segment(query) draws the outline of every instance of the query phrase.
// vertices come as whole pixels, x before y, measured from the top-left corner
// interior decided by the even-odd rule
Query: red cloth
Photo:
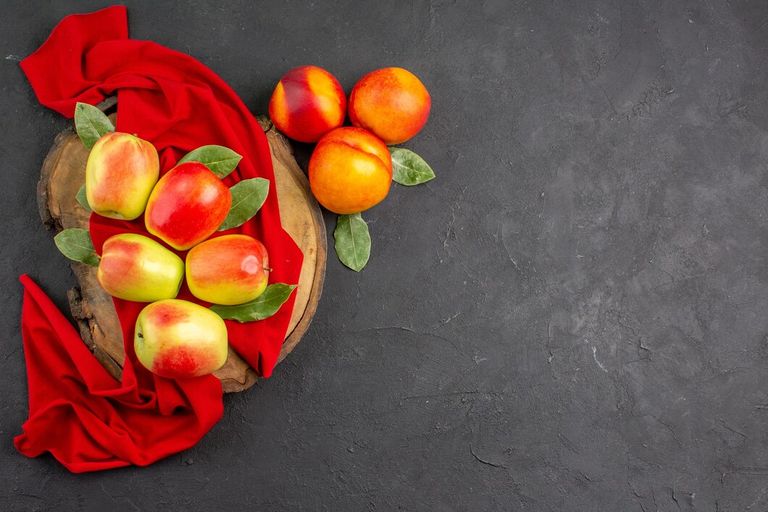
[[[160,153],[161,172],[168,171],[184,153],[204,144],[226,145],[244,156],[238,169],[224,180],[229,185],[246,178],[263,177],[270,180],[273,188],[258,215],[237,230],[262,240],[270,253],[271,282],[298,283],[303,254],[281,226],[269,148],[264,133],[245,105],[226,83],[198,60],[151,42],[128,39],[126,8],[118,6],[83,15],[71,15],[63,19],[40,48],[20,64],[41,103],[71,118],[77,101],[97,103],[109,95],[118,94],[117,131],[134,133],[154,144]],[[21,278],[25,288],[22,327],[28,375],[30,416],[14,444],[25,455],[36,456],[48,450],[72,472],[90,471],[134,464],[144,465],[193,445],[222,417],[221,386],[215,376],[174,381],[154,376],[136,361],[132,343],[135,320],[144,304],[114,299],[123,332],[126,357],[121,384],[112,379],[87,350],[72,327],[39,288],[26,275]],[[261,375],[268,378],[277,360],[293,308],[294,295],[275,316],[259,322],[242,324],[227,321],[230,345]],[[146,234],[142,218],[132,222],[116,221],[92,214],[89,227],[97,252],[106,238],[116,233],[128,231]],[[179,297],[192,300],[185,286]]]
[[[22,313],[22,332],[29,387],[29,418],[23,426],[24,433],[15,438],[15,446],[24,455],[34,457],[48,451],[72,472],[96,471],[135,464],[145,465],[192,446],[221,418],[223,410],[221,386],[217,378],[211,376],[179,382],[158,379],[147,386],[146,372],[139,368],[133,357],[126,359],[122,385],[109,375],[89,351],[74,328],[40,288],[27,275],[20,277],[25,289]]]

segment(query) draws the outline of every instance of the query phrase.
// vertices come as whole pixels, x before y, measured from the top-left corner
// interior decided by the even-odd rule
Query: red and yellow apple
[[[188,378],[210,374],[223,366],[228,356],[228,341],[225,323],[217,314],[202,306],[188,301],[173,299],[169,299],[148,304],[140,313],[137,319],[134,337],[134,350],[139,361],[147,369],[160,376],[170,378]]]
[[[341,127],[328,133],[317,144],[311,156],[309,164],[309,180],[311,189],[318,202],[330,211],[340,214],[348,214],[361,212],[377,204],[388,195],[392,179],[392,163],[391,156],[385,144],[377,137],[368,131],[361,128],[351,127]]]
[[[379,137],[387,144],[399,144],[411,138],[421,130],[428,118],[431,106],[431,98],[425,86],[414,74],[402,68],[390,67],[376,70],[362,77],[352,90],[349,100],[349,116],[353,125],[367,129]]]
[[[250,236],[241,234],[232,234],[206,240],[190,250],[186,257],[186,267],[187,283],[192,294],[201,300],[217,304],[234,305],[251,301],[263,293],[268,283],[268,254],[263,244]]]
[[[158,179],[159,173],[159,160],[157,151],[151,143],[129,133],[111,132],[104,135],[95,143],[87,159],[85,184],[87,201],[93,211],[103,216],[116,219],[132,220],[138,218],[144,211],[149,196]]]
[[[97,278],[101,286],[111,295],[122,299],[139,302],[147,302],[175,298],[179,291],[184,276],[184,264],[181,258],[154,240],[142,235],[130,233],[122,233],[108,238],[103,244],[101,257],[97,271]]]
[[[303,142],[315,142],[327,132],[342,125],[346,114],[346,96],[338,80],[330,73],[324,69],[316,66],[300,66],[289,71],[280,79],[269,102],[269,114],[273,123],[282,133],[295,140]]]
[[[216,231],[228,214],[231,204],[231,195],[229,190],[215,174],[202,163],[194,162],[186,162],[178,165],[166,173],[157,183],[149,197],[145,214],[145,223],[147,230],[177,250],[186,250],[203,241]]]

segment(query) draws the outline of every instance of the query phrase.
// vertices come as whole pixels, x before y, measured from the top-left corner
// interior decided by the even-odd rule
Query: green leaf
[[[266,199],[269,189],[269,180],[262,178],[252,178],[250,179],[242,180],[230,188],[232,199],[230,210],[227,216],[219,228],[220,231],[240,226],[253,217],[259,210]]]
[[[98,108],[92,105],[86,103],[78,102],[76,105],[74,119],[77,134],[87,149],[91,149],[98,139],[107,133],[115,131],[115,127],[106,115]]]
[[[76,200],[87,212],[91,212],[92,210],[87,200],[86,190],[85,185],[82,185],[78,191],[76,195]]]
[[[98,266],[100,258],[94,249],[88,230],[80,228],[69,228],[63,230],[54,237],[54,241],[58,249],[63,255],[71,260],[87,264],[93,266]]]
[[[192,161],[202,163],[205,165],[220,178],[224,178],[232,172],[237,166],[242,158],[238,153],[226,147],[218,145],[206,145],[198,148],[188,153],[179,160],[178,164]]]
[[[362,218],[360,213],[348,215],[341,215],[338,217],[336,227],[334,231],[335,247],[336,252],[339,259],[344,265],[358,272],[364,268],[369,260],[371,245],[371,240],[367,224]]]
[[[276,283],[268,286],[260,296],[252,301],[244,304],[231,306],[217,305],[213,305],[210,309],[222,318],[226,320],[234,320],[241,323],[262,320],[270,317],[275,314],[288,299],[296,286],[282,283]]]
[[[427,182],[435,178],[435,173],[423,158],[412,151],[404,148],[389,148],[392,157],[393,171],[393,180],[401,185],[412,186]]]

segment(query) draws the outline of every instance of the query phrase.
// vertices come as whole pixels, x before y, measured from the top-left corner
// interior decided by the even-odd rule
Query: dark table
[[[128,2],[132,37],[153,40],[197,57],[227,80],[256,114],[264,112],[276,79],[292,66],[313,63],[333,71],[348,90],[366,71],[389,65],[405,66],[421,77],[432,93],[433,113],[424,131],[407,144],[433,164],[439,179],[413,190],[395,186],[386,202],[367,213],[373,240],[371,263],[358,275],[329,258],[324,296],[307,337],[270,378],[247,392],[226,397],[225,418],[193,449],[141,470],[134,468],[80,476],[70,475],[49,456],[29,461],[15,452],[11,443],[27,414],[24,360],[19,331],[20,273],[30,273],[66,309],[65,291],[75,280],[37,216],[35,189],[39,168],[54,136],[69,122],[37,104],[17,62],[37,48],[64,14],[104,7],[104,2],[6,2],[0,22],[2,216],[0,400],[0,510],[347,510],[768,511],[768,116],[768,5],[764,1],[548,2],[192,2],[184,3]]]

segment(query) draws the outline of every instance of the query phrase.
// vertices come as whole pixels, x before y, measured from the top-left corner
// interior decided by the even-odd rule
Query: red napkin
[[[244,156],[237,170],[224,180],[229,185],[246,178],[261,177],[269,179],[273,188],[258,215],[237,230],[263,240],[270,254],[271,282],[298,283],[303,254],[281,226],[268,144],[264,133],[245,105],[226,83],[198,60],[151,42],[128,39],[126,8],[119,5],[89,14],[66,16],[44,44],[20,64],[41,103],[71,118],[77,101],[97,103],[109,95],[118,94],[117,130],[135,134],[153,143],[159,151],[162,172],[168,171],[183,154],[201,145],[220,144],[231,148]],[[72,472],[92,471],[134,464],[142,466],[194,445],[222,416],[221,384],[214,376],[173,381],[152,375],[137,362],[133,350],[133,327],[143,304],[114,299],[122,328],[126,357],[121,384],[113,380],[89,352],[69,322],[29,277],[20,277],[25,288],[22,328],[28,376],[30,416],[14,443],[20,452],[30,457],[49,451]],[[293,296],[274,317],[259,322],[242,324],[227,321],[230,345],[263,377],[269,377],[277,360],[293,308]],[[146,234],[142,218],[132,222],[117,221],[91,215],[90,230],[96,250],[100,252],[104,240],[115,233],[128,231]],[[185,286],[180,297],[193,300]]]

